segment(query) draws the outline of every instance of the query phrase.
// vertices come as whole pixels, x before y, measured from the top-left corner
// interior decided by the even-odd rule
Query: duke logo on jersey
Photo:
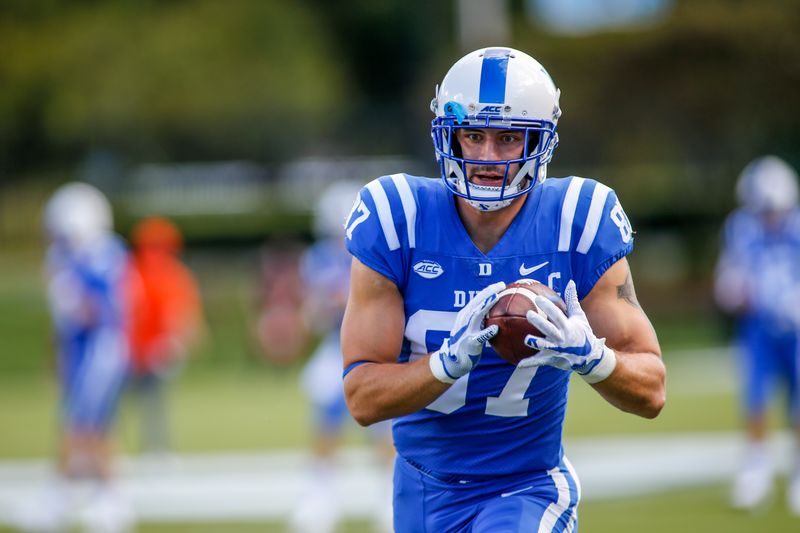
[[[460,220],[453,196],[440,180],[397,174],[374,180],[363,189],[347,223],[347,248],[358,260],[394,282],[404,298],[406,318],[405,335],[398,362],[407,362],[436,350],[448,334],[458,311],[476,292],[495,281],[513,282],[521,277],[520,270],[561,292],[569,279],[576,281],[579,297],[584,298],[607,269],[633,249],[631,226],[613,190],[593,180],[576,177],[546,180],[531,191],[518,215],[496,246],[485,254],[475,247]],[[492,476],[557,468],[562,458],[561,439],[570,373],[552,367],[518,368],[507,364],[487,345],[477,367],[454,384],[425,409],[394,420],[394,438],[399,455],[408,462],[437,473]]]

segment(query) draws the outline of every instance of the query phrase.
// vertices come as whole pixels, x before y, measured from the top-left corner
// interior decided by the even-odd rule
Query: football
[[[566,314],[566,304],[555,292],[546,285],[531,279],[522,279],[508,285],[498,296],[498,300],[489,312],[484,323],[484,328],[495,324],[499,326],[498,334],[488,342],[503,359],[515,366],[520,361],[539,352],[524,345],[524,338],[530,334],[539,336],[543,334],[526,319],[526,314],[529,309],[544,315],[535,304],[534,300],[537,295],[545,296]]]

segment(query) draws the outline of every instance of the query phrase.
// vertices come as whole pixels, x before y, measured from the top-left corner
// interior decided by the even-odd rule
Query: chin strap
[[[513,199],[494,200],[489,198],[485,199],[473,197],[472,199],[465,199],[470,205],[481,211],[494,211],[508,206],[512,203]],[[494,196],[500,196],[500,187],[476,185],[477,184],[469,184],[469,190],[495,193]],[[506,194],[516,194],[522,190],[525,182],[526,177],[516,185],[505,190]],[[464,194],[466,194],[466,185],[462,182],[457,185],[457,189]]]
[[[470,200],[466,199],[467,203],[477,209],[484,212],[495,211],[506,207],[511,204],[513,200],[485,201],[483,202],[475,200]]]

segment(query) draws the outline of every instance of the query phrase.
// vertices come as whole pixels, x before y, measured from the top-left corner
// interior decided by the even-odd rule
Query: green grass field
[[[277,370],[259,361],[252,347],[247,328],[250,302],[247,284],[252,272],[232,269],[201,278],[206,299],[210,332],[209,342],[174,383],[170,407],[176,451],[183,453],[304,448],[310,437],[307,403],[296,385],[300,364]],[[49,368],[48,324],[38,273],[37,254],[0,257],[0,429],[0,460],[51,456],[54,447],[56,390]],[[738,422],[734,390],[714,385],[716,368],[730,372],[729,360],[705,360],[702,365],[670,352],[670,346],[686,346],[685,338],[674,332],[670,338],[662,338],[669,375],[667,405],[659,419],[648,421],[618,412],[578,379],[573,383],[566,427],[566,437],[696,431],[736,431]],[[727,487],[717,485],[620,500],[587,502],[581,506],[581,530],[594,533],[619,532],[800,532],[800,518],[789,518],[779,494],[774,504],[757,515],[743,515],[726,507]],[[280,532],[285,526],[274,523],[227,523],[223,524],[143,524],[138,530],[145,533]],[[123,403],[119,421],[119,442],[122,453],[138,453],[137,405],[128,397]],[[346,522],[338,532],[370,532],[366,523]],[[687,326],[692,338],[713,339],[695,323]],[[362,443],[363,433],[354,426],[347,439],[350,444]],[[678,319],[670,327],[670,331],[680,331]]]
[[[594,533],[636,533],[640,532],[655,533],[790,533],[800,529],[800,518],[792,519],[774,505],[757,514],[746,514],[730,511],[724,504],[727,487],[715,486],[706,488],[681,491],[645,498],[633,498],[609,502],[581,504],[579,530]],[[283,524],[267,523],[253,524],[239,523],[235,524],[180,525],[154,524],[140,528],[141,533],[285,533]],[[338,529],[338,533],[368,533],[372,531],[367,523],[346,522]]]

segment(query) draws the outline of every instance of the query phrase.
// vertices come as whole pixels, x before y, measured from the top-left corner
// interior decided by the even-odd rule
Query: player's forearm
[[[411,363],[398,364],[380,363],[369,363],[358,366],[347,375],[344,381],[344,389],[348,407],[352,415],[359,424],[366,426],[384,420],[413,413],[424,408],[446,391],[450,386],[435,379],[430,370],[427,356]]]
[[[616,352],[617,363],[613,373],[606,379],[593,385],[594,389],[610,403],[621,410],[647,418],[655,418],[663,408],[666,398],[665,380],[666,372],[661,358],[653,353],[636,353]]]

